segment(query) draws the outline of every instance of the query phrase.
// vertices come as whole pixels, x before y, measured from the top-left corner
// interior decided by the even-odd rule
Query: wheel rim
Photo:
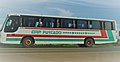
[[[91,45],[91,41],[88,41],[87,44],[90,45]]]
[[[31,40],[26,40],[25,43],[26,45],[30,45],[31,44]]]

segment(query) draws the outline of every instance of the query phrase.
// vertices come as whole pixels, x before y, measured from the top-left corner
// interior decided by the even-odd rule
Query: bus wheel
[[[86,38],[84,42],[84,45],[87,47],[92,47],[94,44],[94,40],[91,38]]]
[[[34,42],[33,38],[29,37],[24,37],[26,38],[23,38],[22,42],[21,42],[23,47],[33,47],[34,46]]]

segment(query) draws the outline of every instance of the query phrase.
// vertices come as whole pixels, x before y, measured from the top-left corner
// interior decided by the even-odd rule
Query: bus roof
[[[77,17],[73,17],[61,16],[56,16],[48,15],[44,15],[32,14],[8,14],[8,16],[34,16],[47,17],[51,17],[58,18],[62,18],[75,19],[79,19],[88,20],[92,20],[105,21],[114,21],[116,20],[103,19],[90,18],[85,18]]]

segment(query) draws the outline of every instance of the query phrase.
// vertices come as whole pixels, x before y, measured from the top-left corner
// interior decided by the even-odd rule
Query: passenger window
[[[111,22],[105,22],[105,29],[107,30],[111,30],[112,29],[112,25]]]
[[[112,30],[115,30],[115,22],[111,22],[112,24]]]
[[[61,19],[60,22],[61,20],[60,26],[61,24],[61,28],[74,28],[73,21],[74,20],[66,19]]]
[[[99,21],[92,21],[92,29],[100,29],[101,28],[100,23]]]
[[[38,20],[38,18],[36,17],[23,17],[22,22],[22,26],[25,27],[36,27],[36,23]]]
[[[38,22],[40,28],[41,27],[52,28],[56,28],[57,26],[57,19],[51,18],[39,18],[39,24]]]
[[[77,29],[87,29],[88,24],[86,20],[77,20]]]

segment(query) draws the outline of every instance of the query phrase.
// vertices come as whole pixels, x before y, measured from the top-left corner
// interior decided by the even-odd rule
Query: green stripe
[[[40,39],[35,39],[35,41],[48,41],[52,42],[61,41],[67,42],[78,41],[76,42],[84,41],[84,39],[44,39],[38,38]],[[21,38],[6,38],[6,41],[21,41]]]
[[[21,38],[6,38],[6,41],[21,41]]]
[[[108,38],[109,39],[95,39],[96,42],[109,41],[115,41],[113,34],[111,30],[107,30]]]

